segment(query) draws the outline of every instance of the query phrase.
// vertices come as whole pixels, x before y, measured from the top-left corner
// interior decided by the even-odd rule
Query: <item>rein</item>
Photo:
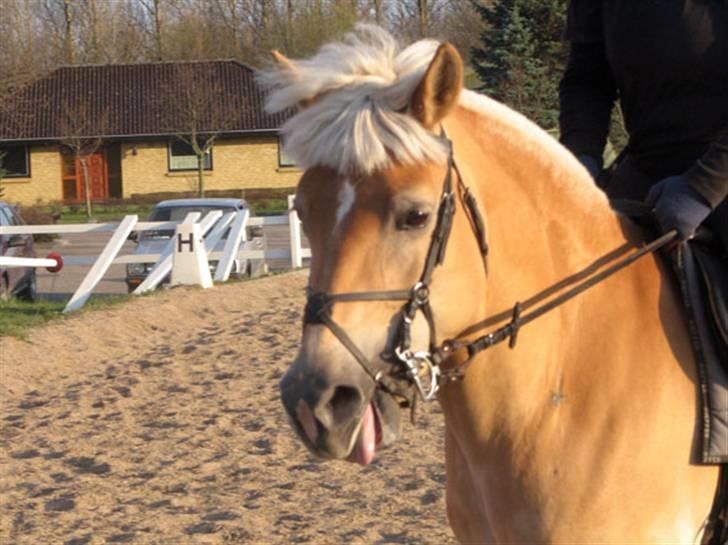
[[[655,252],[674,240],[679,233],[675,229],[665,234],[601,272],[579,283],[571,289],[559,296],[522,316],[522,304],[518,301],[514,307],[511,321],[507,324],[470,342],[453,340],[445,341],[440,348],[441,352],[445,356],[459,349],[467,349],[468,356],[463,364],[454,369],[441,373],[442,379],[457,380],[461,378],[466,368],[470,366],[477,354],[508,339],[510,349],[515,348],[520,328],[567,302],[592,287],[600,283],[619,271],[625,268],[644,256]],[[544,291],[549,292],[550,287]]]
[[[315,292],[309,287],[303,321],[304,325],[325,325],[349,351],[378,387],[395,396],[401,396],[395,382],[403,378],[415,387],[423,401],[433,400],[441,385],[462,379],[464,373],[479,353],[508,339],[510,348],[514,348],[521,328],[594,286],[646,255],[663,248],[677,237],[677,231],[673,230],[615,263],[616,256],[622,255],[618,251],[607,254],[598,261],[615,264],[595,275],[590,267],[572,277],[588,276],[566,292],[523,315],[523,303],[515,303],[509,323],[471,341],[459,340],[447,340],[438,346],[434,317],[430,302],[430,285],[434,269],[443,263],[456,209],[456,194],[453,190],[452,176],[455,170],[458,187],[463,190],[461,198],[483,256],[487,256],[488,250],[484,223],[475,199],[464,184],[453,155],[452,143],[447,139],[450,149],[447,169],[437,215],[437,221],[419,281],[410,289],[362,292],[335,293]],[[400,322],[397,332],[392,353],[382,354],[380,358],[393,364],[396,368],[387,375],[381,370],[377,370],[332,316],[333,304],[338,303],[363,301],[406,301],[399,313]],[[429,351],[412,351],[411,346],[411,326],[418,312],[422,312],[428,324],[430,334]],[[442,370],[440,365],[457,350],[467,350],[467,357],[462,364],[452,369]],[[541,292],[547,296],[564,286],[563,280]],[[544,298],[538,296],[531,299],[531,303]]]

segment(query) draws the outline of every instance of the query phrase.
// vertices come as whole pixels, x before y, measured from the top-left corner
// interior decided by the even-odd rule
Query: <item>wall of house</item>
[[[213,148],[213,171],[205,171],[205,190],[258,188],[265,187],[295,187],[302,172],[297,169],[278,167],[278,142],[276,136],[257,136],[232,139],[217,140]],[[170,172],[168,168],[168,146],[165,141],[137,143],[127,142],[122,144],[122,180],[123,194],[125,198],[141,193],[188,191],[197,191],[197,171],[183,172]]]
[[[61,156],[57,145],[49,146],[30,146],[30,178],[3,178],[2,185],[4,192],[2,200],[9,202],[30,205],[42,202],[60,201],[62,197]]]
[[[302,172],[298,169],[278,166],[278,141],[274,135],[218,140],[213,149],[213,171],[205,171],[205,184],[207,190],[276,187],[295,187]],[[121,146],[121,170],[123,197],[128,198],[135,194],[162,192],[188,192],[197,190],[197,172],[169,172],[168,167],[168,147],[165,141],[153,142],[124,142]],[[4,193],[3,200],[27,205],[62,200],[61,156],[57,145],[31,146],[30,152],[31,170],[29,178],[5,178],[2,182]]]

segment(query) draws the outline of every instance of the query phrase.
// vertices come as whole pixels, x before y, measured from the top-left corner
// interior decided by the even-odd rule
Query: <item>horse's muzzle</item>
[[[330,459],[348,459],[365,464],[371,462],[375,450],[391,443],[399,437],[399,406],[392,397],[379,391],[373,391],[373,383],[363,374],[362,383],[329,381],[317,373],[305,370],[297,361],[281,379],[280,385],[282,402],[296,432],[307,447],[317,456]]]

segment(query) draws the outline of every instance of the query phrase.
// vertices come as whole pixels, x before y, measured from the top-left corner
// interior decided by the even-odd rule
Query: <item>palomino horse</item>
[[[400,51],[389,34],[375,27],[363,26],[340,43],[326,45],[314,58],[295,62],[277,54],[278,67],[261,75],[261,82],[273,89],[267,106],[272,111],[301,106],[284,128],[287,147],[305,170],[294,202],[311,245],[310,291],[300,352],[281,382],[283,403],[301,439],[316,455],[366,464],[399,434],[399,406],[406,378],[418,376],[423,395],[432,394],[437,363],[451,379],[469,356],[462,344],[510,317],[513,304],[541,293],[618,248],[638,247],[642,235],[637,227],[617,217],[579,163],[552,138],[518,114],[485,97],[462,89],[463,62],[452,46],[424,40]],[[648,256],[523,328],[513,349],[501,344],[475,354],[460,379],[443,384],[437,395],[446,419],[447,517],[461,543],[693,543],[699,537],[717,486],[718,467],[693,465],[696,416],[696,369],[676,288],[658,258]]]

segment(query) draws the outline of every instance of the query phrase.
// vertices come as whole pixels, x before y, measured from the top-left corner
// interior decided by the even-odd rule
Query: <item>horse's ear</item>
[[[298,77],[299,71],[291,60],[277,50],[272,50],[271,55],[278,66],[282,71],[287,72],[291,80],[295,81]],[[315,101],[315,97],[310,97],[299,102],[297,106],[299,110],[309,106]]]
[[[414,92],[410,104],[410,113],[426,128],[432,128],[446,116],[456,104],[463,85],[464,71],[462,59],[456,49],[449,43],[445,42],[439,46],[422,80]]]
[[[287,71],[293,74],[295,74],[297,71],[295,67],[291,61],[283,54],[276,50],[272,50],[271,54],[275,62],[276,62],[280,69]]]

